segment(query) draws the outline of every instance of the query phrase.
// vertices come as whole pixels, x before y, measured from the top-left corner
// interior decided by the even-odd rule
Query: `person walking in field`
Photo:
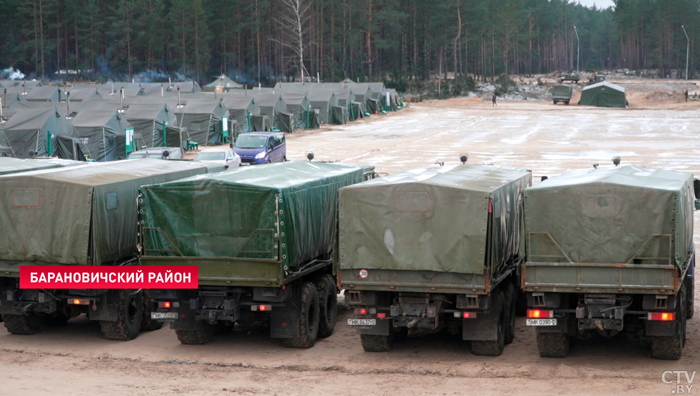
[[[497,106],[497,95],[494,93],[492,97],[492,106]]]

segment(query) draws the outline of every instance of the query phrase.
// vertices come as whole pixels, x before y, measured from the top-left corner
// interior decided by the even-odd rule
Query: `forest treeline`
[[[592,70],[617,68],[658,69],[663,76],[671,69],[685,70],[687,41],[681,25],[687,30],[690,46],[690,73],[698,71],[695,43],[700,36],[700,0],[615,0],[616,7],[607,9],[589,8],[564,0],[120,0],[3,0],[0,4],[0,67],[15,67],[30,75],[58,80],[65,77],[58,70],[81,70],[84,78],[129,78],[146,70],[153,80],[177,73],[205,83],[222,72],[241,82],[269,84],[277,80],[298,76],[302,67],[313,77],[319,74],[324,81],[402,79],[428,79],[437,75],[472,75],[490,80],[504,73],[544,73],[556,70],[577,70],[577,32],[580,40],[580,70]]]

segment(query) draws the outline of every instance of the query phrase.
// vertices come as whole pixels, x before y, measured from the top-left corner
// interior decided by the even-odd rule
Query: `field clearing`
[[[660,378],[665,370],[700,370],[700,316],[688,321],[687,343],[680,361],[651,360],[649,346],[637,340],[595,338],[578,342],[566,359],[543,359],[538,356],[534,330],[525,326],[524,318],[517,318],[516,340],[497,358],[473,356],[468,343],[444,333],[406,340],[388,354],[364,353],[357,335],[343,323],[351,314],[342,310],[334,335],[308,350],[287,349],[267,337],[265,328],[242,328],[202,346],[182,346],[169,328],[143,334],[129,343],[103,340],[97,324],[78,317],[65,326],[32,336],[11,336],[0,326],[0,369],[3,375],[0,395],[44,394],[99,395],[323,395],[336,394],[409,395],[516,394],[529,395],[552,394],[579,395],[602,394],[669,395],[676,385],[664,384]],[[565,171],[591,167],[594,162],[604,167],[612,166],[611,157],[621,155],[623,165],[640,165],[691,172],[700,177],[699,102],[682,103],[675,99],[659,103],[646,99],[647,93],[629,90],[630,109],[605,109],[529,101],[499,101],[497,108],[478,98],[424,102],[385,116],[374,116],[358,122],[287,135],[289,160],[304,160],[306,151],[313,151],[317,160],[336,160],[374,165],[379,173],[392,173],[409,168],[437,166],[436,161],[457,165],[460,152],[469,154],[469,162],[523,167],[532,170],[537,183],[541,175],[555,176]],[[695,228],[700,231],[700,213],[695,214]],[[696,232],[695,242],[700,244],[700,232]]]

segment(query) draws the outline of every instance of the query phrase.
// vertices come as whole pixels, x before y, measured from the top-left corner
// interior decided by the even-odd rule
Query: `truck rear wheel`
[[[318,336],[319,328],[320,307],[318,293],[315,285],[309,281],[303,284],[301,292],[301,308],[299,314],[298,324],[299,328],[299,337],[296,338],[282,339],[282,346],[293,348],[309,348],[313,346]]]
[[[501,355],[504,348],[506,331],[507,326],[508,314],[505,303],[505,297],[503,291],[499,291],[496,299],[495,299],[493,309],[498,318],[497,325],[497,341],[472,341],[471,345],[472,353],[479,356],[497,356]]]
[[[676,360],[680,359],[686,336],[686,323],[687,313],[685,285],[683,285],[680,290],[679,294],[681,303],[677,305],[676,313],[680,318],[680,322],[675,327],[675,334],[671,337],[652,337],[651,356],[656,359],[671,360]]]
[[[504,294],[505,298],[505,308],[508,316],[506,321],[507,325],[505,329],[505,337],[504,342],[506,345],[512,343],[515,337],[515,328],[516,308],[516,304],[517,294],[515,290],[515,287],[512,282],[508,281],[507,282]]]
[[[118,308],[116,321],[100,321],[101,330],[105,338],[115,340],[131,340],[137,337],[141,328],[143,317],[143,295],[141,291],[135,292],[131,290],[118,290]]]
[[[566,357],[570,350],[570,336],[565,333],[537,333],[537,344],[539,353],[541,357],[560,358]]]
[[[143,292],[143,320],[141,326],[141,330],[146,331],[153,331],[162,328],[163,322],[156,321],[151,319],[151,313],[153,312],[152,303],[149,291],[145,290]]]
[[[200,320],[201,321],[197,321],[196,328],[192,330],[176,330],[176,334],[179,340],[182,344],[189,345],[196,345],[205,344],[212,340],[214,333],[215,329],[215,325],[212,325]]]
[[[320,312],[319,317],[319,323],[318,338],[325,338],[331,336],[333,333],[337,318],[337,289],[333,277],[330,275],[325,275],[317,279],[316,285],[319,301]]]
[[[5,327],[9,333],[19,335],[31,335],[44,329],[44,316],[30,313],[26,315],[2,315]]]
[[[378,335],[360,334],[361,343],[364,350],[368,352],[387,352],[391,350],[393,346],[394,339],[394,335],[382,336],[384,335]]]

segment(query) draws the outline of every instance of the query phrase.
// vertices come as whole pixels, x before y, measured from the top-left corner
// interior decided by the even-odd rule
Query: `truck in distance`
[[[560,84],[553,86],[552,91],[552,100],[555,105],[560,102],[563,102],[564,104],[569,105],[570,100],[572,96],[573,90],[571,85]]]
[[[680,359],[685,337],[686,320],[693,316],[694,267],[693,220],[694,201],[700,186],[690,173],[630,166],[573,171],[551,178],[525,191],[525,207],[526,260],[522,268],[522,285],[527,301],[527,326],[536,326],[538,350],[542,357],[565,357],[569,353],[571,339],[586,333],[597,333],[605,337],[612,337],[624,332],[651,340],[651,356],[660,359]]]
[[[389,351],[396,337],[409,331],[436,332],[446,328],[454,334],[461,332],[463,340],[470,340],[473,354],[499,356],[505,345],[513,341],[517,290],[518,268],[523,258],[520,248],[520,239],[523,209],[522,193],[531,183],[531,173],[525,169],[466,164],[464,165],[410,170],[340,189],[339,199],[339,252],[341,287],[345,289],[346,303],[352,307],[354,316],[347,321],[360,335],[361,344],[367,352]]]
[[[334,258],[337,224],[337,194],[339,188],[364,181],[365,167],[351,164],[294,161],[258,167],[246,167],[142,188],[141,219],[142,250],[140,259],[143,265],[168,266],[186,265],[199,267],[199,288],[195,290],[152,290],[154,320],[170,323],[182,344],[202,344],[211,341],[215,330],[232,330],[235,324],[246,326],[258,322],[269,325],[271,338],[280,338],[284,346],[304,348],[312,347],[318,337],[328,337],[333,333],[337,312],[337,265]]]

